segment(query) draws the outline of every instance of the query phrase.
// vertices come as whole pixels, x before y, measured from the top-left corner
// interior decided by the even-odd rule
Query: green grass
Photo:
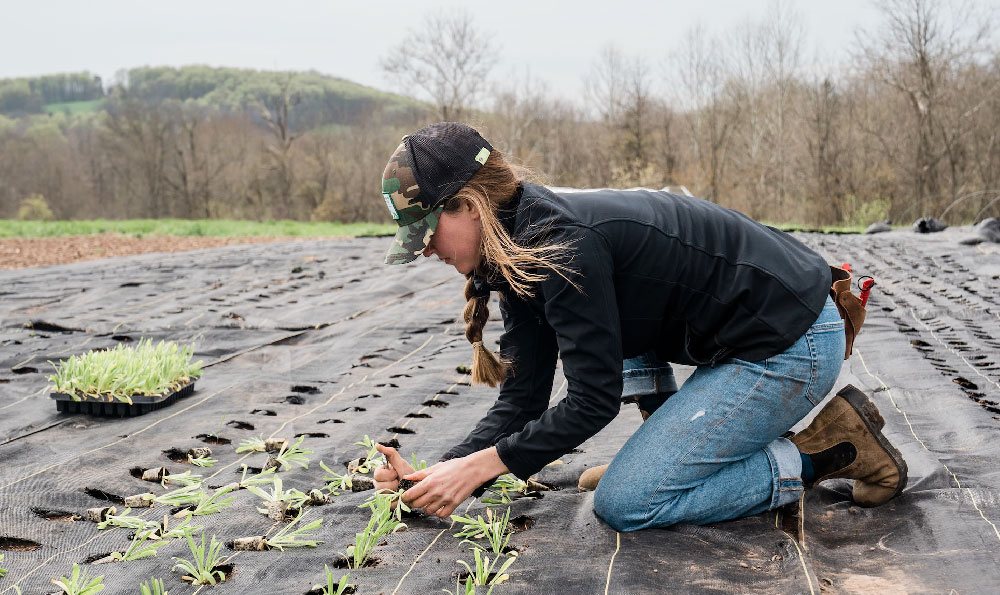
[[[351,237],[393,235],[398,227],[393,223],[363,223],[303,222],[286,220],[265,222],[230,220],[144,219],[120,220],[27,221],[0,219],[0,238],[21,237],[52,237],[70,235],[85,235],[114,232],[135,237],[155,235],[222,237],[255,236]]]
[[[96,111],[103,100],[101,99],[69,102],[53,103],[44,105],[43,108],[48,114],[63,113],[67,112],[71,114],[90,113]]]
[[[865,225],[836,225],[818,226],[795,223],[787,223],[761,222],[765,224],[787,232],[813,232],[843,234],[863,234],[867,226]]]

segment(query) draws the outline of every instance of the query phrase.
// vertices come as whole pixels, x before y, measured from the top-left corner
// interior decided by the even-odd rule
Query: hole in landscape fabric
[[[0,550],[9,551],[33,551],[40,548],[42,544],[30,540],[5,536],[0,536]]]
[[[349,569],[348,559],[342,555],[338,555],[333,562],[332,567],[340,569]],[[364,567],[374,567],[380,563],[380,559],[370,555],[363,566]]]
[[[171,460],[175,462],[182,463],[189,463],[188,458],[187,451],[182,450],[175,448],[171,448],[166,450],[162,451],[165,456]]]
[[[72,512],[34,507],[30,509],[37,516],[48,521],[57,522],[72,522],[83,518]]]
[[[217,445],[226,445],[231,443],[231,440],[223,437],[212,434],[200,434],[194,437],[208,444]]]
[[[393,427],[387,428],[388,433],[389,432],[401,434],[415,434],[417,431],[407,428],[401,427],[397,427]]]
[[[95,488],[83,488],[83,491],[92,497],[97,499],[116,503],[120,504],[124,504],[124,497]]]
[[[431,399],[432,400],[425,401],[422,406],[437,407],[441,408],[446,407],[450,404],[444,401]]]
[[[132,342],[135,340],[131,337],[126,335],[114,335],[111,337],[113,341],[114,340],[122,342]]]
[[[101,560],[110,556],[112,552],[108,552],[104,553],[94,554],[87,557],[80,562],[83,564],[91,564],[99,560]]]
[[[254,425],[246,422],[233,420],[227,423],[228,426],[233,427],[237,429],[244,430],[253,430],[255,429]]]
[[[342,420],[333,418],[328,418],[330,419],[324,419],[317,422],[318,424],[335,423],[344,423]]]
[[[412,418],[431,418],[432,416],[428,414],[424,413],[408,413],[405,417]]]
[[[317,387],[310,386],[304,385],[297,385],[293,386],[289,389],[293,392],[312,394],[317,394],[321,392]]]
[[[38,369],[33,367],[27,366],[23,366],[16,368],[11,368],[12,372],[20,375],[32,373],[37,373]]]
[[[328,438],[329,436],[328,434],[319,432],[306,432],[300,433],[295,435],[296,438],[300,437],[315,438]]]
[[[534,519],[526,515],[522,515],[509,520],[509,524],[515,532],[519,532],[527,530],[533,527],[535,523]]]
[[[301,405],[306,402],[305,398],[297,395],[290,395],[285,398],[283,402],[294,405]]]
[[[952,380],[964,389],[971,390],[978,390],[979,386],[963,377],[957,377]]]
[[[386,441],[379,442],[381,445],[398,449],[400,448],[400,444],[397,438],[393,438]]]
[[[253,415],[272,416],[278,415],[273,410],[261,409],[254,409],[249,413]]]

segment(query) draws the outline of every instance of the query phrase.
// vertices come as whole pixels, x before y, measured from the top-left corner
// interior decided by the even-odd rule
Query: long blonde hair
[[[479,212],[481,225],[481,264],[474,273],[484,277],[488,272],[501,274],[516,295],[525,297],[532,296],[532,284],[542,281],[552,272],[561,276],[575,286],[570,277],[574,272],[565,263],[569,244],[556,242],[525,246],[516,243],[503,225],[497,213],[516,193],[522,178],[526,177],[528,170],[510,166],[498,150],[493,150],[484,164],[463,188],[445,202],[444,212],[455,212],[466,201]],[[464,292],[467,302],[462,315],[466,323],[466,337],[474,348],[472,379],[474,383],[496,386],[505,380],[510,371],[512,362],[499,356],[483,344],[482,330],[488,319],[489,290],[475,285],[473,273],[469,273]]]

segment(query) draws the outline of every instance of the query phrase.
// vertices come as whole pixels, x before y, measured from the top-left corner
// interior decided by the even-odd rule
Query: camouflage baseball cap
[[[461,123],[441,122],[418,130],[406,136],[390,158],[382,176],[382,194],[386,205],[399,227],[385,258],[385,264],[401,264],[413,261],[425,250],[437,226],[444,202],[464,186],[486,161],[493,148],[477,131]]]

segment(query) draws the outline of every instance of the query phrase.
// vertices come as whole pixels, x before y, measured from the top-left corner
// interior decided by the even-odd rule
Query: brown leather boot
[[[586,469],[579,478],[578,483],[578,491],[591,491],[595,490],[600,480],[603,476],[610,464],[604,464],[599,466]],[[640,413],[644,422],[652,414],[640,408]]]
[[[907,482],[907,467],[900,452],[890,444],[881,432],[884,422],[875,405],[862,391],[848,384],[825,406],[807,428],[790,438],[801,452],[816,460],[827,461],[822,465],[817,465],[816,479],[805,486],[810,487],[829,478],[854,478],[853,497],[857,504],[868,507],[881,505],[901,493]]]

